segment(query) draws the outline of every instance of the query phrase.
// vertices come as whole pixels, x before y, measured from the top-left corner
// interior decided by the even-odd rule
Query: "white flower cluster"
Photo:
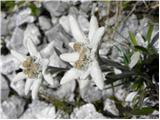
[[[72,80],[78,80],[80,88],[81,89],[83,89],[89,83],[90,79],[94,81],[98,88],[102,90],[104,86],[104,79],[100,67],[98,63],[97,53],[100,42],[104,33],[104,27],[98,27],[98,23],[96,18],[94,15],[91,17],[88,37],[86,37],[84,33],[81,31],[79,26],[76,20],[73,16],[69,15],[68,17],[72,34],[75,40],[75,42],[68,43],[74,51],[71,53],[65,53],[60,55],[60,58],[65,61],[70,63],[73,67],[68,71],[65,73],[60,82],[61,85]],[[28,33],[26,38],[25,36],[25,44],[24,46],[28,49],[29,55],[30,56],[25,56],[13,50],[11,50],[11,54],[17,58],[20,62],[20,67],[23,71],[18,73],[15,77],[13,81],[14,82],[15,82],[22,79],[26,79],[25,90],[25,94],[27,95],[31,89],[32,93],[32,99],[37,99],[38,95],[38,91],[40,86],[43,79],[47,81],[50,85],[53,85],[53,79],[51,74],[46,72],[46,70],[49,65],[51,61],[49,58],[45,57],[48,52],[52,51],[53,46],[53,42],[49,43],[48,46],[40,51],[38,51],[34,43],[34,39],[36,38],[37,40],[37,37],[33,35]]]

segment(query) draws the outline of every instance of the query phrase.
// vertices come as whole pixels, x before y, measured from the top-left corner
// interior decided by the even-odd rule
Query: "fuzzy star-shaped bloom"
[[[47,67],[50,63],[50,62],[49,58],[45,58],[42,56],[49,56],[51,49],[52,51],[53,46],[53,42],[49,43],[46,47],[39,52],[34,44],[32,40],[32,37],[28,37],[28,39],[25,46],[26,46],[29,52],[30,56],[25,56],[13,50],[11,50],[11,54],[15,57],[20,61],[20,66],[19,66],[23,71],[18,73],[13,80],[13,83],[23,79],[26,79],[25,88],[25,95],[27,95],[31,89],[32,93],[32,99],[37,99],[38,95],[38,91],[43,78],[51,85],[53,85],[53,79],[51,74],[46,72]]]
[[[80,87],[80,89],[84,88],[88,83],[89,81],[89,77],[90,75],[93,81],[94,81],[98,88],[102,90],[104,86],[104,80],[103,75],[97,60],[98,59],[97,56],[98,47],[99,45],[105,30],[104,27],[98,27],[98,25],[97,18],[93,15],[90,20],[89,33],[87,38],[84,33],[81,31],[79,26],[76,20],[73,16],[69,15],[68,17],[70,25],[70,28],[73,36],[76,41],[77,42],[72,42],[68,44],[72,47],[72,49],[75,51],[71,53],[65,53],[60,55],[60,58],[65,61],[70,63],[70,64],[74,66],[68,71],[65,74],[62,78],[60,83],[63,84],[72,80],[73,80],[77,79],[79,83]]]

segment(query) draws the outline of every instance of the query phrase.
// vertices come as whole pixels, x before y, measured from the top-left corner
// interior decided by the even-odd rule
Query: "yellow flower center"
[[[25,75],[28,75],[26,76],[30,78],[33,77],[37,74],[38,68],[38,64],[34,63],[34,61],[32,57],[28,57],[23,63],[22,66],[24,67],[23,71]]]
[[[78,52],[80,56],[79,55],[79,59],[75,62],[75,66],[74,67],[78,69],[81,69],[87,62],[87,54],[86,53],[88,49],[85,47],[84,47],[79,43],[75,43],[73,47],[76,52]]]

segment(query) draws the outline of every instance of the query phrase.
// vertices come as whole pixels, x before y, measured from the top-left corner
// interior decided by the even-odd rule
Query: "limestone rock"
[[[51,16],[55,16],[58,17],[65,14],[67,12],[68,6],[67,2],[61,1],[44,1],[43,3],[44,7],[48,10]]]
[[[51,104],[46,103],[42,101],[37,100],[33,100],[31,104],[30,103],[28,108],[20,118],[23,119],[42,119],[42,118],[46,119],[50,119],[63,118],[68,118],[66,114],[63,112],[59,110],[58,109],[57,113],[55,107]]]
[[[39,19],[39,24],[42,30],[45,30],[43,31],[50,29],[52,26],[51,21],[47,18],[44,16],[40,16]]]
[[[19,117],[21,117],[19,116],[23,113],[24,109],[24,105],[26,104],[24,100],[24,99],[21,98],[17,96],[11,96],[11,97],[7,99],[7,100],[3,102],[1,106],[2,108],[3,113],[9,118],[11,119],[15,119]]]
[[[30,8],[26,8],[26,9],[20,11],[16,16],[16,24],[17,26],[21,25],[25,23],[32,23],[35,19],[31,14],[31,9]]]
[[[89,103],[87,104],[86,104],[82,106],[79,108],[75,108],[70,117],[72,118],[70,119],[106,119],[106,117],[105,117],[100,113],[97,112],[93,104]]]
[[[106,110],[112,114],[116,116],[120,115],[119,114],[119,112],[115,105],[115,102],[114,101],[110,99],[106,99],[104,102],[104,112]]]
[[[1,61],[0,64],[0,69],[1,67],[0,72],[4,74],[8,74],[16,70],[17,68],[18,70],[19,63],[16,58],[15,58],[10,54],[9,54],[5,56],[0,56]]]
[[[7,99],[10,91],[8,84],[5,78],[1,75],[0,74],[1,82],[1,101],[3,101]]]
[[[88,86],[83,89],[80,90],[80,94],[83,100],[87,102],[91,102],[99,100],[102,98],[102,91],[97,88],[99,87],[95,87],[93,83],[89,82]]]
[[[20,53],[25,54],[27,53],[27,50],[23,45],[24,32],[21,28],[17,27],[14,29],[14,31],[12,35],[11,39],[7,44],[8,47],[15,50]]]

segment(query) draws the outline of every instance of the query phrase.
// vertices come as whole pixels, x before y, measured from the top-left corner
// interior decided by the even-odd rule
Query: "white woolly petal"
[[[125,100],[125,101],[130,102],[132,101],[137,94],[137,92],[132,92],[128,94]]]
[[[98,28],[98,24],[97,19],[94,15],[91,17],[89,28],[89,35],[88,36],[90,41],[91,41],[94,34]]]
[[[70,15],[69,18],[70,25],[72,34],[76,41],[79,42],[83,42],[83,43],[87,42],[86,39],[86,38],[83,32],[81,31],[79,26],[76,20],[73,16]]]
[[[70,42],[69,45],[73,50],[73,47],[75,43],[76,42]]]
[[[31,56],[34,56],[38,58],[41,58],[40,53],[38,52],[36,47],[31,39],[28,39],[27,44],[27,48]]]
[[[13,82],[18,82],[16,81],[22,80],[26,78],[26,76],[23,72],[19,72],[18,75],[17,73],[13,80]]]
[[[91,45],[94,51],[97,50],[98,44],[99,46],[100,40],[101,40],[105,30],[104,27],[100,27],[100,29],[99,27],[93,36],[91,41]]]
[[[40,78],[35,80],[34,81],[32,87],[32,99],[34,99],[34,100],[38,98],[38,92],[42,79]]]
[[[50,42],[43,50],[42,48],[41,54],[43,57],[47,57],[48,58],[53,52],[54,45],[54,41]]]
[[[21,62],[25,61],[27,57],[13,50],[11,50],[11,54]]]
[[[136,65],[140,58],[140,52],[135,52],[131,57],[131,63],[130,61],[129,66],[131,69]]]
[[[79,58],[79,53],[78,52],[74,52],[72,53],[65,53],[60,55],[60,58],[65,61],[68,62],[74,62],[78,60]]]
[[[32,79],[28,78],[27,80],[26,78],[25,89],[25,95],[27,95],[29,91],[30,90],[33,83],[35,79]]]
[[[72,80],[74,80],[78,78],[78,76],[79,78],[81,74],[80,71],[74,68],[71,69],[65,73],[61,80],[60,84],[64,84]]]
[[[43,75],[44,79],[49,83],[47,84],[53,85],[53,79],[50,73],[48,73],[48,74],[44,72]]]
[[[93,61],[92,64],[92,66],[90,68],[90,73],[93,80],[97,86],[98,88],[102,90],[104,86],[104,81],[102,72],[97,61]]]
[[[80,77],[80,79],[83,79],[81,80],[86,79],[88,78],[86,77],[88,77],[90,73],[90,69],[89,69],[84,72],[83,73]]]
[[[49,63],[49,60],[44,58],[40,59],[39,59],[38,63],[42,66],[42,70],[45,71]]]
[[[87,79],[80,79],[82,80],[78,80],[79,86],[80,89],[84,89],[89,83],[89,80]]]

